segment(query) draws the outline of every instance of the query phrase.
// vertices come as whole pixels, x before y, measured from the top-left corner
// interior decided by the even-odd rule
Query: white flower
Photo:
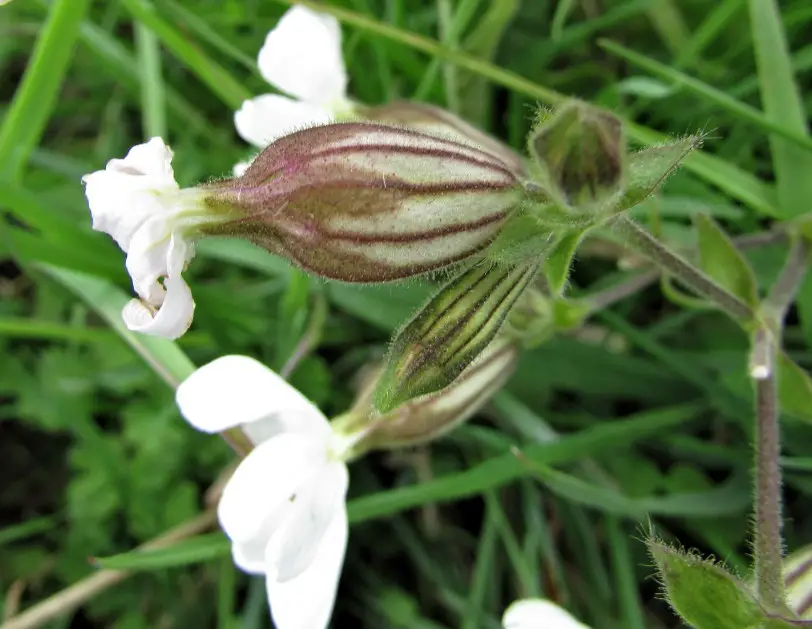
[[[127,255],[126,266],[138,297],[126,305],[122,313],[125,324],[131,330],[173,339],[182,335],[191,323],[195,305],[190,291],[181,274],[194,253],[193,243],[188,237],[188,228],[201,221],[200,193],[193,189],[181,190],[175,180],[171,164],[172,153],[161,138],[154,137],[149,142],[132,147],[124,159],[110,159],[105,169],[82,177],[92,217],[92,229],[108,233]]]
[[[274,623],[278,629],[325,629],[331,615],[347,542],[348,526],[345,499],[348,483],[348,471],[343,459],[353,439],[335,435],[327,420],[316,407],[275,373],[251,358],[240,356],[224,356],[198,369],[177,390],[176,400],[183,416],[197,429],[213,434],[240,425],[256,446],[241,463],[225,487],[218,509],[221,526],[232,542],[232,552],[235,563],[247,573],[265,574],[268,598]]]
[[[582,624],[561,607],[547,600],[539,599],[524,599],[515,602],[508,607],[503,616],[502,622],[504,629],[589,629],[586,625]]]
[[[274,29],[269,32],[258,58],[259,71],[269,83],[295,98],[271,94],[266,94],[245,101],[235,115],[235,125],[241,137],[258,148],[264,148],[275,139],[306,126],[328,123],[337,117],[351,113],[353,106],[346,93],[348,78],[342,55],[340,25],[334,17],[314,11],[301,5],[295,5],[284,14]]]

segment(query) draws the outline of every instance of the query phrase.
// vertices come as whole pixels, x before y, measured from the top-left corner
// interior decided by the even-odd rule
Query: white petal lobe
[[[146,221],[156,216],[172,214],[172,203],[167,204],[179,190],[171,166],[172,152],[160,138],[154,138],[147,143],[133,147],[124,159],[114,159],[109,161],[105,169],[88,174],[82,178],[92,217],[93,229],[110,234],[124,251],[128,252],[131,239]]]
[[[548,600],[538,599],[527,599],[514,602],[505,612],[502,622],[505,629],[590,629],[577,620],[564,609]]]
[[[269,32],[258,58],[259,71],[268,82],[285,92],[302,100],[315,104],[325,104],[346,99],[347,74],[342,55],[340,26],[335,17],[317,12],[297,4],[286,12],[273,30]]]
[[[273,539],[268,549],[267,559],[276,569],[276,579],[281,583],[294,579],[310,566],[321,546],[327,528],[339,512],[343,511],[349,479],[346,465],[337,462],[326,466],[322,472],[297,493],[293,512],[280,535]]]
[[[218,508],[218,515],[222,529],[235,542],[243,543],[264,540],[266,544],[286,520],[295,506],[295,497],[300,488],[306,484],[322,466],[323,456],[321,445],[302,435],[283,434],[258,446],[242,461],[225,487]]]
[[[168,277],[165,283],[166,295],[162,305],[156,311],[146,305],[141,300],[133,299],[125,306],[122,312],[122,317],[127,328],[133,331],[174,340],[183,335],[191,325],[194,313],[195,305],[190,289],[181,276]]]
[[[176,393],[176,401],[184,418],[197,429],[209,433],[216,433],[241,424],[250,424],[275,416],[283,416],[273,424],[287,425],[284,418],[288,418],[288,424],[323,424],[328,429],[327,421],[316,407],[299,392],[274,372],[255,360],[245,356],[230,355],[219,358],[198,369],[179,386]],[[265,431],[257,430],[255,444],[282,431],[282,427]]]
[[[348,526],[346,510],[342,508],[327,528],[315,557],[309,567],[295,578],[282,582],[278,581],[269,571],[266,583],[269,602],[274,623],[277,629],[325,629],[328,625],[334,604],[348,537]]]
[[[235,114],[234,121],[238,134],[246,141],[259,148],[264,148],[278,138],[303,128],[319,124],[329,123],[333,117],[329,110],[319,104],[297,101],[280,95],[266,94],[244,101],[241,107]]]

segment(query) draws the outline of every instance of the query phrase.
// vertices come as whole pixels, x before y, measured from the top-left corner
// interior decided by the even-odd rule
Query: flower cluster
[[[350,461],[373,449],[391,449],[433,439],[474,414],[503,386],[517,363],[521,337],[542,336],[561,313],[549,311],[540,329],[523,319],[539,320],[534,282],[550,252],[551,266],[565,272],[584,231],[650,193],[674,167],[669,154],[659,167],[642,172],[626,155],[625,140],[618,118],[580,103],[568,104],[538,122],[527,145],[535,164],[450,113],[425,104],[398,102],[372,107],[351,101],[336,19],[297,5],[290,9],[268,35],[257,59],[261,75],[280,92],[247,99],[233,117],[238,134],[260,152],[233,168],[234,176],[182,188],[174,178],[172,152],[161,138],[153,138],[83,178],[94,229],[109,234],[123,250],[135,295],[121,313],[129,330],[176,340],[191,326],[196,303],[183,275],[200,239],[220,235],[245,239],[321,278],[358,283],[386,282],[442,271],[449,275],[424,307],[396,334],[384,363],[351,410],[330,422],[314,405],[275,373],[248,356],[223,356],[195,371],[177,390],[176,400],[182,416],[197,429],[211,434],[236,431],[250,446],[224,489],[217,509],[221,527],[230,540],[234,562],[245,572],[264,576],[273,620],[278,629],[325,629],[331,617],[348,540],[347,497]],[[504,629],[586,629],[582,624],[550,601],[528,600],[510,606],[503,617]],[[567,276],[560,273],[554,286],[563,286]],[[553,236],[549,224],[566,227]]]

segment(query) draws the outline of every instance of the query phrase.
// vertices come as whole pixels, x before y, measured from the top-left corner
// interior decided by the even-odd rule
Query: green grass
[[[237,240],[205,240],[187,272],[197,303],[195,325],[177,344],[129,333],[119,317],[131,291],[121,252],[107,236],[93,232],[79,177],[155,134],[172,144],[176,176],[183,186],[222,176],[252,151],[234,133],[233,112],[245,98],[269,91],[254,62],[265,35],[290,3],[255,0],[16,0],[0,9],[0,451],[4,463],[0,496],[0,592],[6,614],[38,604],[98,570],[97,565],[133,569],[135,575],[42,626],[269,628],[263,584],[233,569],[224,537],[209,525],[182,543],[136,555],[130,550],[196,518],[206,509],[206,491],[233,457],[224,442],[192,431],[177,413],[171,390],[197,366],[224,354],[246,354],[281,369],[318,308],[327,312],[316,331],[319,343],[290,379],[330,416],[351,405],[353,374],[384,351],[389,337],[431,293],[429,280],[365,288],[311,279],[272,255]],[[733,322],[710,310],[686,310],[655,283],[594,314],[586,328],[526,351],[511,382],[475,420],[422,449],[371,455],[351,466],[350,543],[335,614],[334,627],[496,628],[505,606],[519,596],[545,594],[597,629],[677,627],[679,623],[659,598],[641,538],[650,521],[662,536],[717,556],[738,569],[747,565],[752,391],[746,377],[748,338]],[[730,0],[714,3],[651,0],[588,2],[465,0],[331,0],[323,6],[342,20],[352,97],[371,105],[411,97],[451,109],[521,150],[537,106],[553,106],[571,95],[610,109],[623,118],[635,147],[702,130],[710,137],[657,196],[634,212],[676,248],[696,244],[692,215],[709,211],[731,236],[758,235],[778,223],[808,214],[812,200],[812,143],[808,129],[811,13],[803,0]],[[788,413],[784,419],[788,545],[791,550],[811,542],[810,424]],[[629,280],[628,259],[616,242],[597,234],[579,248],[569,290],[584,295]],[[805,369],[812,367],[812,281],[806,281],[785,333],[788,352]],[[774,243],[745,253],[763,295],[780,270],[788,245]]]

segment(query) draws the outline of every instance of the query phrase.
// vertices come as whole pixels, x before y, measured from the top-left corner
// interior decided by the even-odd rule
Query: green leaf
[[[80,24],[90,4],[89,0],[57,0],[52,5],[47,20],[42,29],[22,80],[4,117],[0,131],[0,180],[13,181],[18,179],[26,162],[38,144],[58,97],[59,89],[71,60]]]
[[[767,618],[744,584],[720,566],[702,558],[671,547],[654,537],[647,539],[647,547],[656,565],[666,598],[683,620],[696,629],[758,629]]]
[[[778,3],[774,0],[749,0],[751,28],[755,50],[762,102],[767,118],[808,139],[808,129],[805,111],[799,88],[795,82],[790,55]],[[770,138],[770,147],[773,159],[780,214],[782,218],[793,218],[812,211],[812,152],[800,147],[784,138],[773,134]]]
[[[644,149],[631,154],[628,164],[628,179],[626,191],[619,204],[619,209],[629,209],[642,202],[652,194],[678,169],[685,158],[702,144],[703,135],[690,135],[657,146]]]
[[[576,229],[564,234],[557,242],[550,253],[545,259],[544,268],[551,294],[557,296],[562,294],[566,285],[573,258],[580,243],[586,234],[586,229]]]
[[[698,235],[699,263],[701,269],[721,286],[751,306],[756,306],[758,302],[757,281],[754,273],[748,262],[717,223],[707,215],[699,214],[694,217]]]
[[[179,542],[164,548],[144,550],[138,550],[106,557],[95,558],[91,561],[100,568],[118,570],[141,571],[156,570],[205,562],[230,555],[231,542],[221,533],[212,533]]]
[[[778,392],[781,410],[807,421],[812,421],[812,379],[808,373],[794,362],[786,353],[781,352],[778,357]]]

